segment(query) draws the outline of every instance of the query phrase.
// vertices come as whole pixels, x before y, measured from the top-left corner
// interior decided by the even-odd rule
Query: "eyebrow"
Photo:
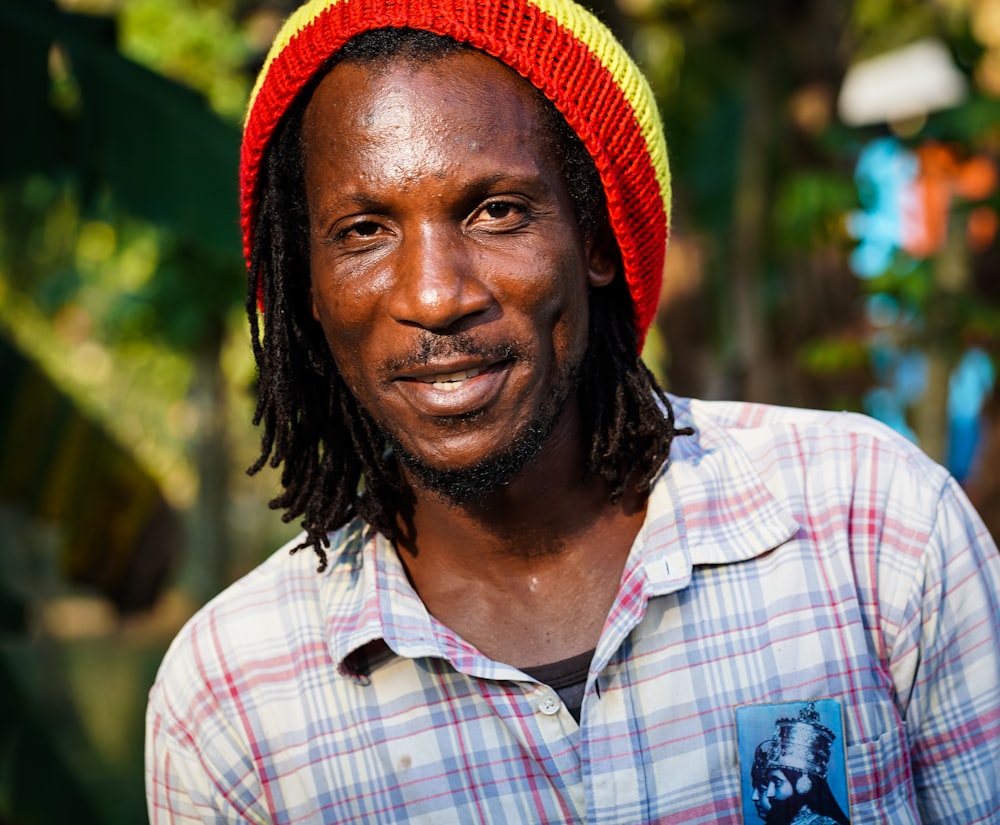
[[[555,188],[545,175],[537,173],[521,174],[506,171],[479,176],[461,183],[457,190],[458,199],[474,199],[482,197],[485,192],[496,187],[508,186],[523,190],[538,197],[553,196]],[[325,218],[329,211],[340,212],[345,201],[360,211],[380,212],[385,206],[384,200],[359,191],[347,192],[340,191],[336,196],[338,206],[334,209],[321,208],[320,216]]]

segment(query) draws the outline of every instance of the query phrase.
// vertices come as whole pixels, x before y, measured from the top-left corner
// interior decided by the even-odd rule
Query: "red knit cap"
[[[644,76],[609,30],[585,9],[568,0],[312,0],[293,13],[277,36],[251,96],[241,150],[241,208],[245,255],[249,261],[257,202],[260,165],[270,139],[282,116],[315,72],[353,36],[376,28],[405,27],[446,35],[488,53],[521,74],[551,100],[591,153],[604,187],[611,225],[620,249],[642,341],[654,317],[660,290],[669,219],[670,181],[664,137],[653,94]]]

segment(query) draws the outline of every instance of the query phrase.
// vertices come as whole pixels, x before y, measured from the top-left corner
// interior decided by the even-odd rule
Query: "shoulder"
[[[846,411],[830,411],[731,401],[705,401],[694,399],[676,399],[674,404],[679,424],[687,423],[696,428],[721,429],[748,443],[758,443],[765,438],[780,443],[795,439],[804,443],[813,442],[832,444],[843,442],[855,443],[862,449],[876,448],[884,451],[893,458],[919,464],[932,463],[917,445],[879,421],[861,413]]]
[[[317,558],[308,546],[297,550],[305,538],[299,535],[202,607],[180,630],[163,658],[150,697],[150,709],[173,708],[183,716],[191,714],[197,705],[218,707],[237,700],[237,693],[259,683],[256,675],[282,669],[298,656],[308,656],[310,651],[323,646],[328,608],[341,591],[350,591],[359,564],[364,527],[353,523],[330,535],[330,567],[324,574],[317,573]]]
[[[831,412],[754,404],[676,399],[675,410],[678,426],[692,425],[696,435],[674,440],[669,463],[722,467],[716,471],[723,491],[730,489],[738,473],[752,474],[807,532],[827,545],[835,541],[849,544],[855,557],[892,558],[914,576],[925,563],[940,568],[959,556],[974,564],[986,564],[996,554],[994,542],[961,488],[948,471],[925,454],[916,444],[870,417],[850,412]]]
[[[918,446],[880,422],[859,413],[822,411],[758,404],[677,399],[675,409],[679,426],[692,425],[703,450],[736,450],[744,454],[780,498],[793,497],[807,485],[830,500],[838,492],[857,501],[858,494],[865,495],[871,508],[878,508],[890,498],[915,496],[923,507],[932,509],[952,481],[947,470],[929,458]],[[683,451],[684,438],[674,442]]]
[[[301,542],[301,537],[291,541],[200,609],[181,630],[165,655],[149,695],[146,718],[147,783],[152,792],[179,798],[189,796],[196,808],[205,804],[242,812],[230,821],[264,821],[268,814],[262,809],[258,817],[244,813],[259,808],[264,798],[262,777],[296,772],[302,758],[301,743],[310,742],[317,712],[323,719],[334,718],[355,699],[354,682],[341,672],[334,642],[341,614],[360,615],[366,589],[362,549],[375,534],[363,525],[352,524],[330,535],[329,567],[320,574],[316,556],[307,548],[291,553]]]

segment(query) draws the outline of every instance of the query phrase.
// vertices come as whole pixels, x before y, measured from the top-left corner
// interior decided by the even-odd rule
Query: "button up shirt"
[[[900,437],[864,417],[741,404],[674,401],[678,426],[695,426],[697,435],[675,439],[669,463],[658,476],[592,661],[578,725],[554,691],[511,666],[489,659],[426,612],[391,544],[360,521],[333,533],[329,569],[318,575],[312,554],[279,552],[203,608],[184,628],[168,652],[150,696],[147,735],[147,793],[151,823],[640,823],[742,823],[745,786],[739,771],[735,708],[747,704],[832,698],[841,703],[851,823],[997,823],[1000,819],[1000,558],[992,540],[953,479]]]

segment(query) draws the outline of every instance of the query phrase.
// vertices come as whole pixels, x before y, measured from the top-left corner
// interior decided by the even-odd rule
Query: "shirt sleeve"
[[[241,806],[241,792],[245,798],[250,775],[243,758],[235,758],[231,767],[220,766],[216,757],[225,747],[222,736],[214,735],[212,753],[208,753],[171,711],[163,684],[160,680],[150,693],[146,719],[145,766],[147,807],[150,825],[185,825],[189,823],[211,823],[215,825],[266,825],[268,818],[261,816],[252,803]],[[170,676],[161,672],[161,681]]]
[[[1000,814],[1000,556],[992,538],[953,478],[947,478],[940,497],[923,566],[923,580],[913,583],[916,604],[906,634],[913,644],[917,663],[905,718],[918,804],[923,823],[996,823]]]

